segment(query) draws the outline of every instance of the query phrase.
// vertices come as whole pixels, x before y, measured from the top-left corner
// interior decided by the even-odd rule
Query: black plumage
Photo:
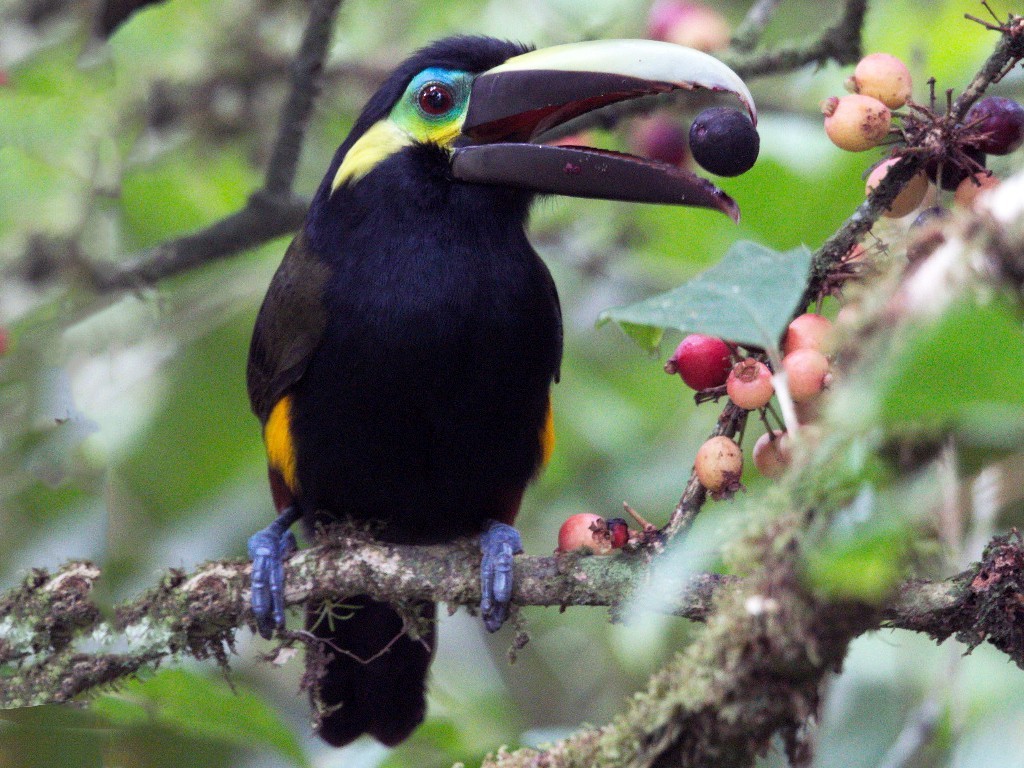
[[[247,379],[253,409],[265,424],[280,398],[291,397],[290,430],[297,472],[289,484],[273,461],[270,472],[277,506],[297,505],[308,528],[345,518],[372,523],[380,537],[393,542],[431,543],[477,533],[488,518],[512,523],[525,488],[540,466],[551,382],[557,377],[563,343],[558,299],[549,272],[526,239],[524,228],[531,196],[530,192],[464,183],[452,177],[448,150],[415,142],[378,162],[365,176],[332,192],[331,183],[348,149],[367,129],[386,117],[414,75],[431,66],[479,73],[526,49],[520,46],[484,38],[453,38],[433,45],[412,56],[377,92],[338,151],[304,223],[273,280],[255,326]],[[330,744],[344,744],[366,731],[390,746],[404,739],[425,716],[424,682],[435,642],[432,630],[416,640],[402,635],[402,618],[386,605],[356,595],[349,617],[325,617],[321,606],[310,607],[306,622],[333,656],[312,694],[321,713],[319,732]],[[433,605],[424,605],[421,613],[432,624]]]

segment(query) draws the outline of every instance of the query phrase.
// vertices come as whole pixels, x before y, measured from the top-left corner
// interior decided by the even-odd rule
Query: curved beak
[[[516,56],[475,78],[462,131],[464,145],[453,151],[453,174],[464,181],[511,186],[541,192],[583,197],[696,206],[719,210],[738,221],[739,211],[736,202],[710,182],[680,168],[626,154],[584,147],[548,146],[534,143],[543,132],[588,112],[616,102],[674,90],[702,88],[735,94],[756,126],[756,110],[750,92],[738,75],[720,61],[705,53],[669,43],[646,40],[607,40],[561,45]]]

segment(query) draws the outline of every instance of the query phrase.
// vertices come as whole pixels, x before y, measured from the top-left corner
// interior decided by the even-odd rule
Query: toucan
[[[480,535],[482,615],[486,628],[496,632],[507,616],[512,590],[512,556],[523,548],[513,524],[525,489],[549,457],[554,443],[550,390],[559,377],[563,338],[559,300],[553,280],[524,233],[531,202],[539,193],[707,207],[738,219],[736,202],[710,182],[680,168],[598,148],[543,145],[544,133],[596,108],[641,96],[697,87],[733,93],[756,122],[755,106],[747,87],[732,70],[706,53],[649,40],[591,41],[535,50],[520,44],[484,37],[456,36],[430,44],[405,60],[370,99],[336,154],[268,290],[256,320],[246,371],[250,403],[262,426],[276,520],[251,538],[251,603],[258,631],[268,639],[285,621],[282,562],[296,546],[289,527],[301,518],[309,534],[349,520],[389,542],[427,544]],[[322,647],[321,664],[309,680],[317,733],[331,745],[345,745],[366,732],[389,747],[403,741],[425,717],[426,676],[435,646],[433,603],[402,610],[363,595],[307,603],[305,626]]]

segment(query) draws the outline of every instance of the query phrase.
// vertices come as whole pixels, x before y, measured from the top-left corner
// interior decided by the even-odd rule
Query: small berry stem
[[[623,505],[624,511],[636,521],[638,525],[640,525],[642,529],[646,530],[655,528],[655,526],[644,518],[624,500]]]
[[[766,407],[766,411],[775,419],[778,426],[784,428],[785,425],[783,420],[775,409],[771,402],[769,402]]]
[[[781,370],[773,376],[773,383],[775,387],[775,391],[782,414],[782,419],[783,425],[786,431],[795,435],[799,428],[799,422],[795,408],[795,404],[789,392],[786,374]]]
[[[767,406],[758,412],[759,419],[764,425],[768,434],[773,434],[774,429],[770,422],[768,418],[768,408]]]

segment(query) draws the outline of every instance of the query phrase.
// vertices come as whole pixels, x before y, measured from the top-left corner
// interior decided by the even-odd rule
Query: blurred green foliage
[[[71,279],[49,279],[27,255],[38,235],[72,237],[91,259],[115,261],[234,211],[260,183],[307,6],[291,0],[168,0],[137,13],[104,44],[89,38],[88,5],[8,0],[0,7],[0,66],[10,81],[0,92],[0,319],[13,339],[0,365],[0,585],[10,586],[28,566],[55,566],[67,557],[91,557],[105,565],[112,600],[146,587],[158,569],[243,553],[247,535],[271,518],[257,422],[249,413],[243,378],[248,335],[284,240],[124,296],[95,296]],[[617,516],[624,498],[655,523],[664,522],[683,489],[694,453],[717,416],[713,405],[697,410],[677,379],[611,325],[594,328],[599,312],[669,291],[717,262],[743,238],[780,251],[821,244],[863,198],[862,173],[881,153],[844,154],[825,141],[816,106],[823,97],[840,92],[847,70],[831,65],[751,82],[761,113],[762,158],[748,174],[720,182],[743,209],[741,225],[708,211],[556,199],[537,205],[530,232],[557,279],[566,315],[566,359],[554,402],[558,443],[553,463],[527,497],[520,519],[528,552],[551,551],[562,519],[582,509]],[[84,711],[53,708],[5,714],[0,722],[0,765],[86,765],[116,745],[123,765],[376,766],[472,764],[499,744],[536,744],[613,715],[666,656],[683,646],[690,628],[683,622],[644,619],[612,626],[603,610],[526,610],[532,640],[513,667],[505,661],[508,634],[485,638],[477,622],[461,614],[444,621],[432,681],[430,719],[414,738],[392,753],[367,742],[334,752],[310,737],[298,662],[274,668],[258,658],[267,645],[241,632],[228,683],[214,670],[193,666],[157,675]],[[956,648],[895,632],[860,640],[830,692],[818,741],[817,766],[878,766],[910,715],[925,701],[938,701],[944,714],[939,737],[911,766],[1023,765],[1024,689],[1001,655],[982,647],[964,661]],[[343,6],[323,92],[302,157],[296,191],[310,195],[359,109],[386,71],[417,46],[454,31],[489,33],[544,45],[592,37],[643,36],[648,0],[459,0],[443,3],[349,0]],[[1018,319],[979,312],[941,324],[900,358],[886,389],[861,393],[897,423],[927,406],[938,419],[961,412],[962,390],[1019,408],[1019,351],[999,357],[1020,335]],[[927,76],[938,78],[938,90],[963,87],[990,50],[995,37],[961,16],[985,11],[968,0],[894,0],[872,4],[865,32],[866,51],[888,50],[908,61],[923,102]],[[912,510],[896,502],[893,513],[835,530],[813,565],[818,583],[845,594],[877,596],[898,576],[896,553],[914,533],[899,516]],[[748,505],[710,504],[681,556],[687,568],[716,565],[723,532],[740,531]],[[766,35],[767,44],[813,36],[836,14],[816,0],[785,0]],[[967,357],[993,376],[933,382],[930,365],[958,357],[962,342],[992,327],[999,333]],[[852,459],[834,482],[844,493],[864,481],[863,462]],[[670,104],[683,121],[701,107],[685,94]],[[597,134],[609,146],[623,146],[629,125]],[[749,4],[732,0],[717,5],[736,24]],[[998,93],[1022,96],[1019,71],[999,84]],[[768,486],[752,473],[743,479],[754,501]],[[1001,160],[1003,170],[1019,165],[1020,155]],[[992,0],[999,14],[1021,8]],[[1011,506],[1000,522],[1021,522]]]

